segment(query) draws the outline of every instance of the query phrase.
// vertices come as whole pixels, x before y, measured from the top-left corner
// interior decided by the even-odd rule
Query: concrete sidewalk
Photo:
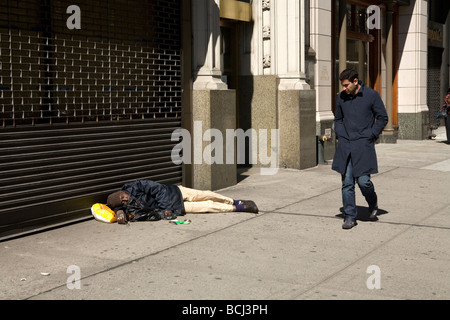
[[[381,211],[378,222],[367,221],[367,206],[358,190],[359,224],[351,230],[342,230],[340,176],[327,164],[301,171],[282,169],[274,176],[262,176],[256,168],[245,172],[239,184],[219,192],[237,199],[254,199],[262,213],[190,214],[185,217],[192,220],[192,224],[176,226],[165,221],[135,223],[128,227],[116,224],[105,224],[91,220],[16,239],[0,242],[1,272],[0,299],[218,299],[301,299],[450,299],[450,146],[444,143],[445,133],[443,128],[438,128],[436,140],[414,141],[400,141],[396,144],[377,144],[380,173],[373,176]],[[72,281],[78,273],[82,277],[79,282]]]

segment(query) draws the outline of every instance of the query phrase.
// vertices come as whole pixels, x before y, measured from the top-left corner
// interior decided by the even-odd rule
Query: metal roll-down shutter
[[[10,0],[0,5],[0,236],[32,228],[78,219],[90,215],[90,208],[94,202],[104,202],[108,193],[118,189],[124,182],[136,179],[150,179],[165,183],[181,183],[181,166],[174,165],[170,156],[175,143],[171,141],[171,133],[181,126],[181,54],[179,1],[142,1],[138,0],[93,2],[81,0],[76,2],[80,9],[81,29],[70,29],[66,23],[71,14],[66,13],[68,4],[64,1],[16,1]]]
[[[76,219],[90,214],[89,208],[96,202],[105,203],[107,194],[118,189],[127,181],[146,178],[165,183],[175,184],[181,181],[181,166],[175,166],[171,160],[171,151],[174,145],[170,141],[172,131],[181,123],[174,121],[150,121],[135,123],[131,122],[118,125],[96,126],[82,126],[71,128],[13,131],[0,133],[0,160],[2,164],[0,183],[0,233]]]

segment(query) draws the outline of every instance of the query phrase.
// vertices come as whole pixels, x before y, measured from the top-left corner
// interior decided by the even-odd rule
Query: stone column
[[[428,1],[424,0],[411,1],[410,6],[399,6],[399,41],[399,55],[398,86],[398,118],[399,130],[398,135],[400,139],[415,139],[419,140],[424,139],[427,132],[426,127],[429,123],[429,110],[427,104],[427,63],[428,44],[427,42],[428,24]]]
[[[286,0],[284,1],[273,1],[275,16],[274,30],[275,54],[274,69],[279,77],[278,94],[278,116],[280,144],[279,149],[279,162],[281,166],[297,169],[305,169],[316,165],[315,108],[315,93],[305,81],[305,2],[296,0]]]
[[[196,0],[192,2],[192,17],[193,39],[193,64],[194,90],[201,90],[205,89],[212,90],[225,90],[229,87],[221,80],[220,49],[220,5],[219,0]]]
[[[275,25],[274,26],[275,57],[276,61],[275,70],[280,80],[279,87],[280,90],[298,90],[311,89],[305,80],[305,16],[304,1],[292,0],[286,0],[284,1],[272,1],[275,7],[274,14]]]
[[[339,0],[339,24],[340,28],[339,45],[339,73],[347,68],[347,62],[346,64],[347,58],[347,0]]]
[[[192,166],[193,188],[207,190],[215,190],[237,184],[237,167],[236,162],[227,164],[225,160],[227,147],[226,136],[226,129],[236,129],[236,97],[235,90],[228,90],[227,84],[223,82],[220,61],[220,0],[194,0],[191,7],[192,13],[193,46],[192,51],[193,82],[192,111],[193,130],[191,131],[193,147],[192,148],[194,161]],[[217,159],[216,154],[223,154],[223,159]],[[214,139],[220,136],[224,139]]]
[[[393,105],[392,101],[393,97],[393,35],[393,11],[392,4],[388,2],[386,10],[386,30],[387,34],[386,45],[386,96],[385,101],[386,111],[388,115],[389,119],[387,124],[383,131],[383,135],[382,140],[385,142],[396,142],[396,138],[394,136],[394,131],[392,119]]]
[[[332,67],[332,63],[335,59],[332,41],[332,35],[335,31],[333,24],[333,1],[311,0],[311,48],[316,53],[315,57],[314,78],[314,89],[316,92],[316,134],[322,141],[320,147],[323,146],[323,153],[325,161],[333,159],[335,151],[335,140],[329,135],[333,128],[334,116],[332,109],[333,102],[336,98],[336,92],[332,80],[334,72]],[[323,136],[327,136],[327,140],[323,141]]]

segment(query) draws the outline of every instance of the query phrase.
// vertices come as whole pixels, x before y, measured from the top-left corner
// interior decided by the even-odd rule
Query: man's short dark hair
[[[343,71],[342,71],[339,77],[340,81],[347,80],[351,82],[352,82],[356,79],[360,79],[357,77],[359,77],[358,72],[352,69],[347,69]]]

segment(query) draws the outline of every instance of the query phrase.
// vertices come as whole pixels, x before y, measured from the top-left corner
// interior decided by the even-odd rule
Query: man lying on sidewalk
[[[119,224],[124,224],[128,221],[152,221],[164,219],[174,219],[178,216],[187,213],[207,213],[230,212],[245,212],[258,213],[258,209],[255,203],[249,200],[234,200],[211,191],[204,191],[187,188],[182,186],[161,184],[150,180],[137,180],[124,184],[120,191],[116,191],[108,196],[106,205],[116,212],[117,220]]]

